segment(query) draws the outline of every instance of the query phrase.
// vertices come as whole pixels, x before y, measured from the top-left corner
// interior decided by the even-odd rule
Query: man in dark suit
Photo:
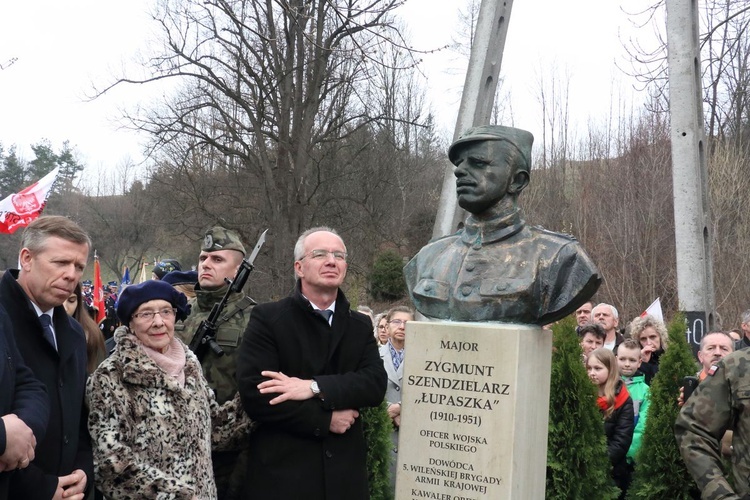
[[[0,281],[0,304],[8,312],[19,351],[34,374],[46,387],[50,403],[50,417],[45,436],[38,444],[35,458],[28,467],[15,473],[11,479],[10,498],[47,500],[60,498],[82,500],[87,486],[93,483],[93,463],[84,402],[87,353],[84,333],[80,325],[69,317],[62,304],[73,293],[86,265],[91,244],[87,233],[71,220],[61,216],[45,216],[34,221],[24,230],[19,257],[20,270],[8,270]]]
[[[43,384],[36,379],[21,357],[15,342],[10,321],[4,309],[0,308],[0,500],[8,500],[8,490],[13,470],[26,468],[34,458],[36,444],[43,438],[49,417],[49,401]]]
[[[258,305],[253,310],[241,345],[237,363],[239,390],[245,411],[261,425],[251,434],[250,459],[243,495],[246,499],[356,500],[369,498],[366,464],[366,447],[359,412],[359,408],[379,405],[384,397],[387,379],[368,317],[351,309],[340,287],[347,272],[346,248],[341,238],[330,228],[316,228],[304,232],[298,240],[294,250],[297,285],[292,295],[277,302]]]

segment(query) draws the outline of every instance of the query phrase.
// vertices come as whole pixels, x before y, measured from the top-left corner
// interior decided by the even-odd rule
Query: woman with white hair
[[[658,371],[659,367],[659,359],[666,349],[669,341],[667,330],[663,322],[651,315],[645,315],[634,319],[630,324],[628,328],[629,336],[638,342],[641,347],[641,365],[640,370],[645,374],[645,382],[650,385],[652,379]]]
[[[103,362],[91,376],[87,389],[90,412],[88,424],[92,439],[96,484],[106,497],[114,500],[157,498],[192,499],[215,499],[217,494],[212,471],[211,450],[236,445],[249,435],[252,423],[242,410],[238,397],[220,406],[216,402],[196,357],[174,334],[175,322],[186,318],[190,310],[185,295],[163,281],[152,280],[124,288],[117,302],[117,315],[124,325],[115,331],[116,348],[112,355]]]

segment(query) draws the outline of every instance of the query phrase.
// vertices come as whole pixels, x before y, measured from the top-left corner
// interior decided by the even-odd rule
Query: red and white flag
[[[46,201],[59,171],[59,167],[57,167],[37,182],[29,186],[18,193],[11,194],[0,202],[0,233],[12,234],[19,228],[25,227],[34,220],[38,218],[46,205]]]
[[[647,315],[651,315],[663,323],[664,322],[662,310],[660,300],[660,298],[658,298],[650,304],[648,307],[640,316],[642,317]]]
[[[99,260],[95,250],[94,259],[94,273],[93,296],[93,304],[97,309],[97,313],[96,322],[99,323],[106,318],[106,311],[103,294]]]

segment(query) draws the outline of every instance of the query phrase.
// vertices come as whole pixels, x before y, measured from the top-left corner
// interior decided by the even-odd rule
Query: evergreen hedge
[[[547,459],[546,498],[563,500],[576,499],[595,499],[599,500],[616,499],[620,492],[611,478],[611,467],[608,455],[602,416],[596,404],[596,388],[588,377],[582,359],[582,354],[573,318],[569,317],[553,327],[553,346]]]
[[[686,324],[683,315],[677,315],[668,326],[669,338],[669,345],[660,358],[659,371],[652,381],[650,392],[650,405],[641,447],[637,456],[634,476],[627,495],[628,500],[643,499],[666,499],[675,500],[700,498],[700,494],[681,457],[674,434],[674,426],[679,410],[677,400],[683,376],[694,375],[697,369],[695,359],[686,339]]]
[[[370,500],[393,500],[390,483],[391,441],[392,422],[387,413],[387,404],[384,400],[380,406],[362,409],[361,414],[364,434],[367,445],[367,466],[370,496]]]
[[[406,292],[405,281],[403,273],[404,262],[401,256],[393,250],[387,250],[376,257],[372,270],[369,276],[370,280],[371,294],[376,300],[391,301],[402,299]]]

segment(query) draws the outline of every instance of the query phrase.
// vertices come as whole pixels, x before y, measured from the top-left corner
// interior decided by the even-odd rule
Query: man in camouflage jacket
[[[701,490],[703,499],[722,499],[747,498],[750,493],[750,403],[750,350],[740,350],[725,357],[709,369],[708,375],[686,402],[678,416],[675,426],[675,433],[681,453],[688,469]],[[733,449],[732,472],[734,479],[734,489],[722,473],[720,449],[721,438],[728,429],[734,429],[732,445]]]
[[[239,235],[235,232],[216,225],[206,232],[201,248],[198,267],[198,283],[195,289],[196,297],[190,301],[191,313],[182,325],[175,325],[176,334],[188,345],[202,321],[207,318],[213,306],[221,300],[226,293],[228,285],[224,279],[233,279],[246,253]],[[215,391],[217,403],[221,404],[232,399],[237,392],[236,371],[236,354],[249,319],[251,306],[255,303],[243,292],[231,296],[217,323],[216,341],[225,353],[221,358],[208,348],[201,362],[203,371],[210,387]],[[243,449],[213,453],[212,458],[219,500],[238,498],[233,485],[239,485],[240,476],[243,472],[245,460]]]

